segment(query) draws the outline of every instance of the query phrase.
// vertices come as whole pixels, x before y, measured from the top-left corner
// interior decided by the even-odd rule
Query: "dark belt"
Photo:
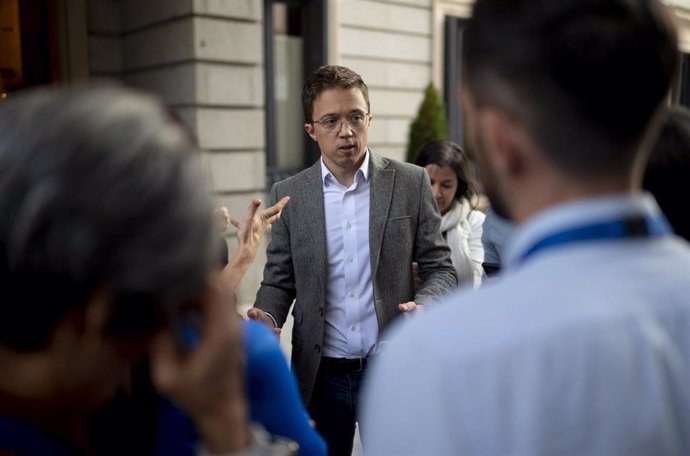
[[[368,358],[339,358],[321,357],[321,367],[328,372],[347,373],[353,373],[362,372],[366,367],[368,362]]]

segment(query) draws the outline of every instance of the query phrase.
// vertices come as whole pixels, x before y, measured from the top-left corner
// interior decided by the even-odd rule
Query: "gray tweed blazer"
[[[370,151],[370,214],[369,223],[371,268],[374,302],[380,333],[399,315],[398,304],[413,300],[419,304],[425,304],[455,287],[457,283],[456,273],[450,259],[450,251],[440,232],[440,217],[426,172],[424,168],[379,157]],[[324,307],[326,303],[327,255],[324,207],[320,162],[294,176],[274,185],[271,194],[271,205],[286,195],[291,197],[280,218],[272,227],[272,237],[267,250],[267,260],[262,281],[254,306],[272,315],[281,328],[294,301],[294,325],[292,337],[292,362],[304,404],[309,404],[320,362],[324,331]],[[424,285],[416,294],[413,288],[412,261],[417,261]]]

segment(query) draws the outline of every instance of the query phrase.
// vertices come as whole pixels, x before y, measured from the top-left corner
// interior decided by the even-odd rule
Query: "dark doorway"
[[[53,83],[58,80],[59,68],[58,64],[57,13],[57,0],[0,0],[0,97],[7,97],[13,92],[32,86]]]

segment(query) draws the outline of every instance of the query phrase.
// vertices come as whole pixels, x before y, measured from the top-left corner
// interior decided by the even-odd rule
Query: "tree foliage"
[[[425,88],[425,96],[420,106],[416,117],[410,126],[406,158],[408,162],[414,163],[417,155],[422,146],[431,140],[444,139],[448,139],[448,127],[444,104],[437,91],[431,83]]]

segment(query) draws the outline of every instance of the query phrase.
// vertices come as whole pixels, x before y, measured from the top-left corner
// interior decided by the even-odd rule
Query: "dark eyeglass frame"
[[[318,120],[312,120],[311,123],[314,124],[319,123],[325,132],[332,133],[338,131],[342,128],[343,120],[344,118],[351,130],[360,131],[366,126],[366,119],[370,116],[370,112],[365,112],[357,110],[352,112],[346,116],[341,116],[327,115]],[[362,115],[362,124],[358,125],[359,120],[352,120],[354,116],[359,116]],[[331,125],[323,122],[325,122],[330,120],[337,117],[337,121]]]

